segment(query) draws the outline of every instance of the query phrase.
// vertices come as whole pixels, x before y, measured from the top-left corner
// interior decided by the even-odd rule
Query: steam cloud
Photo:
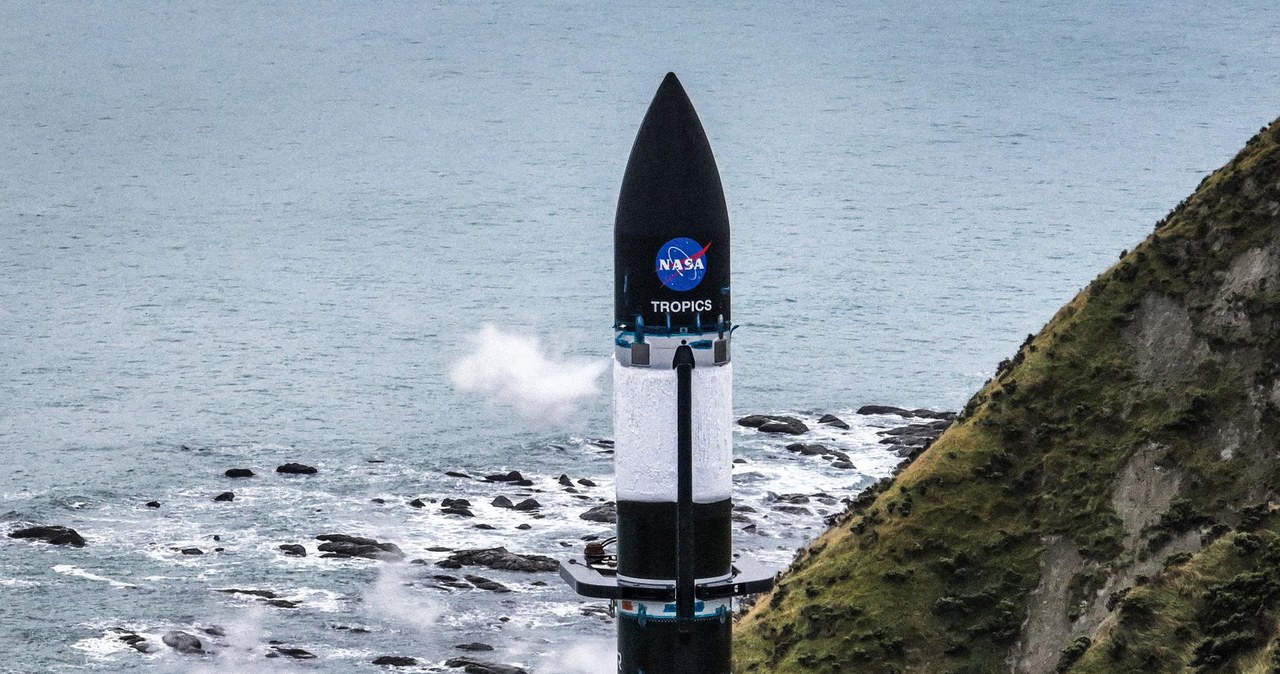
[[[536,338],[505,333],[491,325],[487,325],[473,338],[474,350],[455,364],[451,373],[454,384],[459,390],[481,394],[495,401],[511,406],[527,419],[536,423],[563,423],[572,416],[579,401],[599,393],[597,380],[607,367],[607,362],[582,360],[554,360],[547,355]]]

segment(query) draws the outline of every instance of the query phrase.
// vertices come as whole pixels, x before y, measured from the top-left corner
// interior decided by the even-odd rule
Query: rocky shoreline
[[[366,561],[370,563],[399,564],[422,569],[420,580],[442,592],[479,591],[502,595],[556,584],[557,561],[554,557],[510,550],[507,546],[474,548],[428,547],[425,551],[444,555],[442,559],[410,558],[398,543],[357,532],[330,532],[312,533],[275,543],[278,554],[284,557]],[[450,469],[443,475],[493,487],[502,492],[493,496],[484,509],[489,512],[508,511],[526,520],[510,528],[513,544],[517,533],[550,516],[539,499],[553,492],[583,504],[573,518],[606,526],[616,521],[616,505],[590,478],[531,474],[527,471],[486,472]],[[955,419],[955,413],[868,405],[855,413],[888,417],[877,441],[907,463],[925,449]],[[211,658],[227,647],[224,626],[194,623],[189,626],[146,634],[120,626],[111,628],[116,640],[145,655],[166,649],[183,656]],[[821,461],[834,470],[856,470],[854,459],[845,451],[818,441],[804,441],[813,429],[796,415],[762,415],[743,416],[738,425],[790,440],[779,448],[801,461]],[[813,516],[814,508],[841,509],[859,495],[817,492],[768,494],[759,506],[784,515]],[[460,495],[403,497],[403,507],[412,510],[433,508],[442,516],[472,522],[473,529],[492,532],[498,525],[485,521],[473,499]],[[9,538],[39,544],[92,549],[92,541],[66,525],[31,523],[7,533]],[[251,483],[267,479],[306,480],[321,473],[321,468],[290,461],[274,468],[274,478],[263,475],[253,466],[231,466],[223,472],[224,480]],[[305,607],[307,599],[282,591],[257,587],[215,587],[214,592],[243,597],[270,609],[287,610]],[[527,671],[518,666],[492,663],[466,656],[443,659],[443,666],[471,673],[516,674]],[[312,660],[321,657],[300,646],[269,640],[259,645],[261,657]],[[371,664],[394,667],[442,661],[437,658],[389,653],[369,660]],[[735,507],[734,520],[745,534],[758,534],[758,508],[741,503]],[[849,432],[850,424],[833,414],[823,414],[815,424],[829,432]],[[223,554],[223,547],[178,546],[170,549],[192,558]],[[532,577],[515,584],[482,576],[467,569],[480,569]],[[214,487],[209,490],[220,508],[237,508],[236,494]],[[464,652],[494,651],[493,644],[472,642],[455,645]],[[613,451],[612,441],[601,439],[587,443],[593,450],[605,455]],[[604,607],[586,606],[582,614],[604,618]],[[166,505],[154,499],[139,506],[162,511]],[[601,535],[583,535],[577,545],[599,540]],[[369,632],[364,627],[340,626],[350,633]],[[377,506],[395,505],[383,497],[370,500]]]

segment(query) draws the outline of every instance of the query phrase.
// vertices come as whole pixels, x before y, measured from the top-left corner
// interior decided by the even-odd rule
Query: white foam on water
[[[138,585],[116,580],[95,574],[75,566],[74,565],[56,565],[52,567],[53,571],[60,574],[82,578],[99,582],[103,582],[117,588],[128,588],[141,587]]]
[[[450,374],[455,387],[462,391],[480,394],[495,402],[511,406],[528,421],[540,426],[563,424],[572,418],[579,402],[601,393],[597,381],[608,365],[604,359],[589,360],[557,358],[548,354],[537,338],[504,332],[491,325],[486,325],[472,339],[472,351],[455,363]]]
[[[0,587],[19,588],[27,588],[36,587],[41,585],[40,582],[21,579],[5,578],[0,578]]]

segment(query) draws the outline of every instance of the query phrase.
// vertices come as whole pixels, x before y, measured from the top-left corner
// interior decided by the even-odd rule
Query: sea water
[[[851,414],[864,402],[957,409],[1023,339],[1280,111],[1280,14],[1272,2],[906,3],[642,3],[606,3],[101,3],[6,2],[0,10],[0,534],[29,523],[72,525],[90,542],[81,550],[0,538],[0,671],[289,671],[289,658],[267,659],[273,639],[319,656],[300,665],[319,672],[374,671],[373,657],[399,653],[436,667],[472,640],[496,647],[477,656],[542,672],[608,671],[611,625],[600,604],[573,597],[552,575],[438,569],[439,549],[503,545],[516,552],[566,556],[609,527],[576,516],[612,497],[608,377],[552,414],[527,413],[460,388],[450,374],[489,324],[522,361],[607,363],[611,349],[611,215],[631,141],[657,83],[673,69],[688,88],[718,157],[734,230],[735,413],[841,414],[853,429],[822,428],[807,438],[848,452],[854,471],[784,450],[788,441],[736,429],[735,499],[755,509],[735,525],[736,545],[779,567],[849,497],[898,463],[875,432],[903,420]],[[337,531],[395,542],[422,565],[317,558],[313,536]],[[199,634],[216,655],[181,656],[159,643],[170,629]],[[434,575],[478,572],[513,589],[505,594],[447,586]],[[473,520],[406,503],[449,497],[471,500]],[[542,509],[528,514],[489,506],[495,495],[534,496]],[[463,478],[520,469],[535,485],[527,489]],[[216,589],[270,589],[296,609]],[[279,476],[273,467],[291,460],[318,466],[316,476]],[[157,651],[144,656],[118,640],[123,629],[145,636]],[[806,494],[805,512],[777,510],[783,494]],[[259,477],[236,481],[221,475],[229,467],[252,467]],[[283,543],[307,545],[306,559],[282,556]],[[596,483],[564,490],[559,474]]]

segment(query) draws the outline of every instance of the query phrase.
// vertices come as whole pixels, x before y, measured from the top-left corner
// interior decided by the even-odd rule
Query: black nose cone
[[[712,150],[692,104],[676,76],[670,72],[661,84],[645,116],[633,146],[624,177],[615,220],[615,318],[618,329],[632,331],[639,316],[647,333],[707,332],[716,329],[717,320],[730,320],[730,255],[729,222],[722,186]]]

